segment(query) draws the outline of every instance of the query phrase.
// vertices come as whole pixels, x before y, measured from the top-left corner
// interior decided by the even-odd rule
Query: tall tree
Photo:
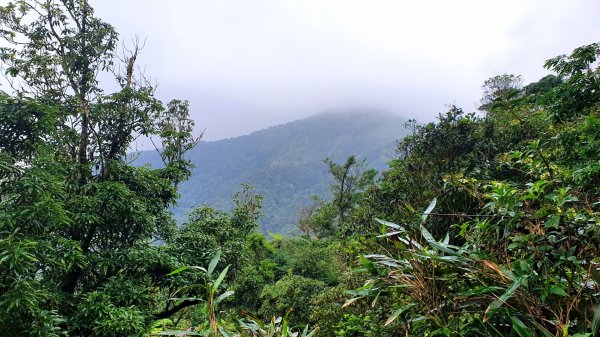
[[[359,193],[363,191],[369,184],[372,184],[377,171],[370,169],[366,169],[366,160],[357,160],[355,156],[349,156],[343,164],[335,163],[330,157],[324,160],[329,167],[329,171],[335,180],[331,187],[332,194],[333,198],[332,202],[338,213],[338,223],[340,227],[345,225],[350,212],[356,204],[358,200]]]
[[[481,100],[481,105],[480,110],[491,111],[500,104],[505,104],[518,95],[522,89],[523,80],[520,75],[508,74],[503,74],[492,77],[486,80],[482,86],[483,96]]]
[[[163,248],[149,243],[159,238],[167,242],[176,230],[168,208],[176,201],[176,185],[188,176],[190,165],[183,156],[198,140],[192,135],[193,123],[190,119],[187,101],[172,101],[166,110],[154,96],[155,88],[135,67],[141,48],[137,43],[120,58],[116,56],[117,34],[113,27],[97,18],[87,0],[37,1],[22,0],[0,7],[0,36],[4,41],[0,54],[2,65],[13,90],[12,96],[4,94],[0,106],[0,188],[0,302],[3,308],[0,318],[3,334],[14,336],[143,336],[154,318],[173,310],[166,298],[173,283],[163,276],[176,264]],[[141,136],[162,138],[165,167],[157,170],[129,165],[126,156],[131,143]],[[100,83],[100,73],[113,74],[120,90],[108,94]]]

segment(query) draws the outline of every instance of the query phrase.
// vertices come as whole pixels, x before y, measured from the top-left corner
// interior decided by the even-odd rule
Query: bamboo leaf
[[[420,230],[422,235],[428,243],[432,244],[433,242],[435,245],[436,241],[435,239],[432,235],[422,224],[420,227]]]
[[[344,308],[352,304],[358,300],[360,298],[358,297],[354,298],[352,298],[346,301],[342,306],[342,308]]]
[[[492,314],[492,312],[500,307],[509,299],[515,294],[518,288],[526,282],[526,277],[522,276],[515,280],[511,286],[499,297],[489,305],[485,312],[484,319],[484,323],[488,321]]]
[[[404,232],[404,230],[400,231],[397,231],[389,232],[385,234],[380,235],[376,236],[379,238],[384,237],[394,236],[400,234]]]
[[[399,317],[399,315],[416,305],[414,304],[410,304],[402,306],[393,313],[386,321],[384,325],[385,326],[389,325]]]
[[[513,324],[512,326],[514,331],[521,337],[532,337],[533,335],[530,329],[526,327],[526,325],[519,319],[517,317],[511,316],[511,320]]]
[[[167,299],[170,301],[201,301],[205,300],[203,298],[195,297],[174,297]]]
[[[184,266],[177,269],[166,275],[167,276],[171,276],[182,272],[189,269],[194,269],[199,270],[206,273],[208,271],[204,268],[199,266]]]
[[[218,328],[220,333],[221,333],[223,337],[232,337],[232,336],[228,331],[223,328],[224,327],[219,326]]]
[[[359,259],[363,265],[370,273],[374,275],[378,275],[377,269],[376,268],[373,262],[368,259],[363,255],[361,255],[360,254]]]
[[[424,212],[423,211],[422,218],[423,223],[427,218],[427,217],[435,207],[437,202],[437,198],[433,198],[433,199],[430,204]]]
[[[405,229],[404,227],[391,222],[386,221],[381,219],[375,218],[376,221],[388,227],[395,229],[399,231],[405,231]]]
[[[544,337],[555,337],[555,335],[551,334],[548,330],[534,320],[529,321],[541,332]]]
[[[449,233],[448,231],[442,243],[443,245],[447,246],[449,243]]]

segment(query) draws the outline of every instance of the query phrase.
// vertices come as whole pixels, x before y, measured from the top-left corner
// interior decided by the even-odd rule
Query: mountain
[[[368,167],[383,170],[393,151],[393,143],[406,134],[405,120],[396,115],[378,111],[367,111],[346,110],[319,114],[307,118],[257,131],[248,135],[216,141],[201,142],[187,155],[195,165],[191,178],[180,185],[181,199],[174,211],[177,218],[184,219],[186,213],[197,205],[206,204],[219,209],[231,209],[232,198],[244,183],[252,185],[257,193],[263,195],[263,216],[261,220],[261,231],[289,232],[293,227],[298,208],[310,203],[312,194],[328,198],[331,179],[323,160],[329,156],[339,163],[352,154],[367,160]],[[140,162],[154,165],[160,162],[156,153],[145,152],[139,158]]]

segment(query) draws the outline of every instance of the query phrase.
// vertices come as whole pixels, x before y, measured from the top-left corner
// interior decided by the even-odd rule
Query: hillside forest
[[[245,136],[207,142],[202,141],[184,155],[194,165],[190,177],[179,185],[177,205],[171,208],[177,221],[182,222],[193,208],[205,204],[220,210],[231,210],[234,206],[232,199],[244,183],[251,185],[254,192],[262,196],[261,216],[258,220],[260,232],[293,235],[299,234],[297,226],[297,210],[313,202],[313,198],[329,199],[329,185],[334,181],[323,158],[329,158],[337,162],[342,161],[353,155],[365,161],[365,167],[381,170],[387,167],[387,161],[394,156],[394,142],[406,135],[405,119],[397,115],[376,110],[341,109],[320,113],[303,119],[257,131]],[[141,151],[132,163],[136,165],[149,165],[153,168],[164,167],[163,163],[156,150]]]
[[[11,90],[0,94],[0,336],[15,337],[98,337],[174,335],[229,336],[551,336],[600,337],[600,44],[592,43],[549,59],[542,65],[550,74],[526,86],[519,75],[501,74],[483,82],[480,110],[469,113],[452,105],[432,123],[407,122],[408,135],[396,143],[394,156],[380,173],[367,167],[359,156],[323,159],[332,181],[328,198],[317,198],[296,211],[298,236],[266,235],[257,230],[262,200],[250,185],[241,187],[229,212],[200,204],[178,225],[170,209],[177,203],[178,187],[191,176],[192,166],[186,155],[198,142],[186,100],[159,101],[149,75],[139,71],[140,43],[120,49],[116,29],[96,16],[87,1],[43,1],[17,0],[0,7],[1,63]],[[132,165],[129,147],[140,137],[154,138],[163,167]],[[105,85],[107,76],[114,76],[114,85]]]

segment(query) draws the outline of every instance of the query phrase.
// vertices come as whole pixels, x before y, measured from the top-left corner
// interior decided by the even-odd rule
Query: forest
[[[199,205],[178,225],[170,209],[177,203],[179,185],[190,177],[192,167],[185,154],[198,143],[187,100],[159,101],[149,75],[139,71],[140,43],[119,48],[119,35],[111,25],[98,18],[86,0],[42,1],[19,0],[0,7],[1,63],[12,92],[0,91],[0,336],[15,337],[124,337],[166,335],[234,336],[553,336],[600,337],[600,46],[593,42],[549,59],[542,65],[550,74],[527,85],[519,75],[502,74],[484,81],[479,111],[467,112],[452,105],[432,123],[407,122],[410,134],[396,143],[395,156],[381,173],[367,168],[361,158],[350,156],[342,161],[323,158],[333,182],[329,198],[319,198],[297,211],[299,236],[265,235],[256,229],[261,213],[261,197],[249,186],[243,186],[233,200],[235,206],[230,212]],[[133,166],[130,147],[139,137],[154,137],[163,167]],[[107,76],[114,76],[114,86],[105,85]]]

